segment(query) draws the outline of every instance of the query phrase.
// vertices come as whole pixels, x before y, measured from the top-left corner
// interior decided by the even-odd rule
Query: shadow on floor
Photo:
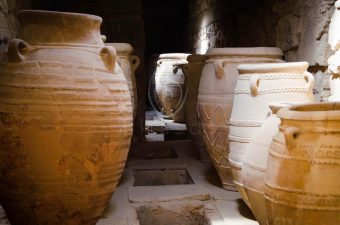
[[[252,212],[248,206],[246,205],[242,199],[238,199],[237,202],[239,206],[238,207],[240,214],[246,218],[256,221],[256,220]]]

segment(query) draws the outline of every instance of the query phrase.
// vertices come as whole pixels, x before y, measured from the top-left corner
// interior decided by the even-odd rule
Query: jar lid
[[[329,102],[327,103],[313,103],[296,105],[279,110],[278,114],[277,114],[279,118],[291,120],[303,120],[307,121],[328,120],[340,120],[340,102]]]
[[[128,55],[132,53],[133,51],[133,47],[128,43],[105,43],[106,46],[111,46],[115,48],[117,53],[117,55]]]

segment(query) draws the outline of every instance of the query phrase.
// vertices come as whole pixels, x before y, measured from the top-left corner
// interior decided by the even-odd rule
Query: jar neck
[[[80,45],[103,46],[103,43],[100,32],[101,19],[100,17],[84,14],[41,11],[22,11],[18,14],[21,26],[18,37],[32,45]]]

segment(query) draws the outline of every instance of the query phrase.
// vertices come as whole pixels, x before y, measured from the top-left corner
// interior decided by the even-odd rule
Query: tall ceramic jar
[[[232,179],[228,157],[229,151],[228,143],[229,125],[229,121],[233,104],[234,90],[238,76],[237,67],[240,63],[273,62],[281,62],[282,52],[279,48],[216,48],[207,50],[207,59],[203,68],[200,83],[198,97],[198,109],[203,132],[203,140],[212,161],[217,170],[223,186],[223,188],[230,190],[236,190],[235,186]]]
[[[180,123],[184,122],[184,117],[183,106],[186,92],[184,84],[184,75],[182,71],[177,69],[174,65],[180,63],[186,62],[187,58],[190,54],[176,53],[170,53],[168,54],[161,54],[157,62],[157,66],[155,76],[155,86],[156,92],[162,108],[166,115],[173,118],[174,122],[178,122]]]
[[[308,62],[298,62],[294,63],[253,64],[238,66],[239,75],[234,93],[234,103],[231,116],[229,138],[230,149],[229,158],[232,170],[234,182],[241,193],[244,200],[248,203],[247,196],[244,190],[242,174],[241,173],[243,161],[243,156],[246,148],[258,132],[260,128],[270,113],[268,106],[270,102],[279,101],[311,102],[314,100],[312,91],[314,83],[314,78],[311,74],[307,72]]]
[[[135,73],[140,63],[140,60],[138,56],[134,55],[132,55],[133,49],[133,48],[130,44],[126,43],[105,43],[106,46],[111,46],[115,48],[117,53],[118,59],[118,63],[122,69],[125,77],[127,81],[129,89],[131,96],[133,108],[133,117],[135,118],[137,110],[137,91]]]
[[[294,225],[338,225],[340,221],[340,119],[340,103],[316,103],[283,108],[278,112],[278,116],[281,120],[279,132],[275,135],[271,144],[265,181],[266,186],[265,195],[267,204],[268,224],[273,225],[289,224]]]
[[[260,225],[267,225],[266,206],[264,193],[265,189],[264,178],[266,170],[269,147],[272,141],[273,136],[278,132],[279,128],[280,120],[276,115],[279,109],[290,106],[294,103],[292,102],[274,102],[269,104],[269,107],[271,112],[267,120],[263,124],[255,136],[249,144],[245,149],[243,160],[242,174],[244,185],[245,190],[248,198],[251,209],[253,213]]]
[[[185,76],[185,80],[184,84],[186,88],[186,96],[184,104],[184,114],[186,126],[191,139],[192,143],[195,148],[199,153],[200,161],[205,163],[209,163],[211,162],[208,154],[203,143],[202,131],[198,116],[197,109],[197,105],[198,91],[201,74],[204,65],[204,61],[208,58],[204,55],[190,55],[187,59],[188,63],[178,65],[182,70]]]
[[[22,225],[55,224],[72,225],[77,224],[94,225],[104,210],[117,185],[125,164],[132,134],[132,110],[131,99],[123,73],[116,62],[116,54],[114,48],[104,46],[100,36],[101,18],[93,15],[44,11],[23,11],[18,15],[21,23],[20,39],[15,39],[10,42],[6,61],[0,65],[0,189],[0,201],[4,208],[12,225]]]

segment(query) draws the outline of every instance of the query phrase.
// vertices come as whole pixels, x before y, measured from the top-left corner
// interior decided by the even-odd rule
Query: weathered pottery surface
[[[208,58],[204,55],[190,55],[187,59],[188,63],[184,64],[180,64],[179,66],[184,73],[185,77],[185,82],[184,84],[187,90],[186,95],[184,106],[184,114],[186,126],[190,136],[193,145],[198,151],[200,155],[200,161],[207,163],[211,163],[210,158],[203,143],[202,129],[199,120],[197,110],[197,105],[198,91],[201,74],[204,65],[204,61]]]
[[[0,201],[13,225],[77,225],[94,225],[101,215],[118,183],[126,160],[132,133],[132,110],[131,99],[125,78],[116,61],[116,54],[114,48],[104,46],[100,34],[101,18],[93,15],[41,11],[23,11],[18,15],[21,23],[20,39],[13,39],[9,46],[8,61],[0,65],[0,138]]]
[[[265,194],[267,205],[268,225],[275,225],[289,224],[294,225],[338,225],[340,221],[340,159],[339,155],[340,149],[340,103],[316,103],[314,104],[300,105],[281,109],[277,115],[281,119],[280,130],[274,137],[270,149],[267,170],[265,178],[266,189]]]
[[[111,46],[115,48],[117,53],[118,59],[117,61],[123,72],[128,84],[129,90],[131,96],[133,108],[133,117],[135,118],[137,110],[137,91],[135,73],[140,63],[140,60],[138,56],[134,55],[132,55],[133,49],[133,48],[130,44],[126,43],[105,43],[106,46]]]
[[[183,106],[186,92],[184,84],[184,73],[173,65],[179,63],[187,62],[187,58],[190,54],[178,53],[170,53],[168,54],[161,54],[157,63],[155,78],[155,84],[156,92],[162,108],[166,115],[173,118],[174,122],[178,122],[180,123],[184,122],[184,117]]]
[[[210,155],[212,161],[218,172],[224,188],[230,190],[236,190],[235,186],[232,179],[230,167],[228,159],[229,149],[228,145],[229,123],[233,102],[234,91],[238,75],[237,66],[241,63],[272,62],[281,62],[282,52],[279,48],[215,48],[207,51],[207,59],[203,69],[199,88],[198,107],[203,133],[203,137],[204,143]]]
[[[251,209],[253,213],[260,225],[267,225],[266,206],[264,193],[265,189],[264,178],[266,170],[267,165],[267,161],[269,149],[273,137],[279,130],[280,119],[276,115],[276,114],[280,108],[290,106],[294,103],[292,102],[274,102],[269,104],[271,112],[269,117],[263,124],[255,136],[246,148],[243,159],[242,175],[245,189],[249,202]]]
[[[312,91],[314,83],[314,79],[313,75],[307,72],[308,62],[298,62],[296,63],[282,63],[260,64],[246,64],[238,66],[239,75],[234,93],[234,101],[230,123],[229,141],[230,147],[229,159],[231,164],[234,181],[241,193],[244,200],[247,202],[247,196],[244,190],[241,171],[242,167],[242,157],[247,146],[258,132],[260,128],[271,112],[268,106],[270,102],[277,101],[311,102],[314,100]]]

